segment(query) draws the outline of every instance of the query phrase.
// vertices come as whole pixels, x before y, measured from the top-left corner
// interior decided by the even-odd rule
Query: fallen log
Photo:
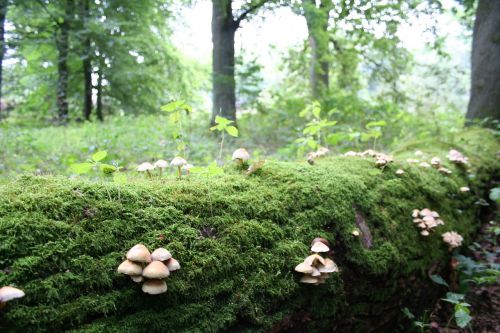
[[[395,153],[393,162],[379,169],[372,157],[340,156],[318,159],[314,164],[269,162],[251,176],[245,176],[233,166],[227,166],[225,174],[208,178],[194,175],[182,180],[136,180],[123,185],[45,176],[24,176],[0,187],[0,286],[12,285],[25,291],[26,297],[9,303],[0,313],[0,331],[5,332],[366,332],[393,332],[401,323],[402,307],[409,306],[417,313],[432,304],[437,288],[428,278],[429,269],[438,271],[446,267],[451,255],[440,234],[450,230],[458,231],[468,243],[480,225],[477,217],[491,179],[498,179],[500,168],[498,161],[499,143],[491,131],[470,129],[455,138],[452,144],[429,140],[408,144]],[[140,242],[150,249],[165,247],[180,261],[182,269],[169,276],[167,293],[149,296],[127,277],[116,272],[128,249]],[[327,238],[333,251],[329,254],[341,269],[320,286],[299,284],[300,276],[292,270],[309,254],[310,241],[316,237]],[[412,210],[424,208],[437,211],[444,223],[425,238],[412,221]],[[453,174],[445,175],[434,169],[407,162],[416,149],[423,150],[427,160],[436,155]],[[462,168],[446,160],[450,148],[456,148],[469,158],[469,164]],[[468,186],[472,192],[459,192],[462,186]]]

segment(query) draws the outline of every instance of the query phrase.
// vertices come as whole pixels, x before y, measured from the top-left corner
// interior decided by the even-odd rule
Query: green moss
[[[397,154],[395,162],[380,173],[370,158],[334,157],[320,161],[313,167],[303,163],[267,163],[257,175],[246,177],[230,166],[221,177],[157,181],[135,180],[123,186],[62,178],[25,176],[0,187],[0,267],[7,273],[0,273],[0,285],[13,284],[25,290],[27,297],[11,303],[0,318],[0,329],[7,332],[53,332],[65,330],[79,332],[252,332],[301,326],[307,332],[322,332],[337,326],[361,331],[367,317],[380,315],[381,304],[403,302],[414,297],[410,289],[401,288],[400,281],[412,275],[418,281],[426,281],[426,271],[436,262],[446,262],[449,254],[440,237],[446,230],[458,230],[468,241],[478,227],[475,218],[478,208],[475,194],[459,194],[459,186],[469,185],[477,195],[482,195],[490,179],[498,176],[500,169],[497,158],[498,143],[490,132],[474,129],[462,134],[453,144],[423,142],[408,145]],[[127,249],[140,241],[152,249],[159,246],[167,247],[181,263],[183,269],[168,278],[168,293],[157,296],[144,295],[137,284],[115,272]],[[310,240],[318,235],[329,239],[335,252],[334,259],[342,269],[322,286],[300,285],[293,269],[308,253]],[[413,150],[419,148],[446,161],[445,155],[450,147],[464,151],[471,160],[471,175],[451,165],[454,173],[448,176],[404,162]],[[439,211],[446,224],[428,238],[422,238],[411,220],[411,210],[426,207]],[[373,236],[373,247],[365,249],[360,238],[350,234],[356,226],[355,209],[362,215]],[[398,167],[407,170],[400,178],[394,174]]]

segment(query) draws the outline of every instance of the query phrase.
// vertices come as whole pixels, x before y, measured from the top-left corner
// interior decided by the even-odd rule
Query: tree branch
[[[236,26],[239,26],[241,22],[242,21],[247,18],[248,15],[254,12],[264,5],[265,3],[269,1],[270,0],[261,0],[259,1],[258,1],[252,5],[251,5],[238,16],[234,22]]]

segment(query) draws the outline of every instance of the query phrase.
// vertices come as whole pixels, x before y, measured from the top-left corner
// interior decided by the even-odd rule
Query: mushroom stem
[[[151,180],[152,176],[149,170],[146,170],[147,173],[149,178],[150,178]]]
[[[181,178],[182,174],[181,170],[181,166],[178,166],[178,178]]]
[[[162,168],[159,168],[159,178],[163,177],[162,176]]]

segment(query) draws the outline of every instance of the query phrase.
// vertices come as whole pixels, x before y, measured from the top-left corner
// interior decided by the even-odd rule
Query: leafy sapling
[[[90,172],[95,169],[99,169],[105,176],[113,175],[113,181],[117,183],[122,183],[126,182],[126,176],[119,171],[123,168],[121,167],[110,164],[104,163],[102,162],[108,155],[106,151],[98,151],[92,155],[86,162],[80,163],[75,163],[70,165],[70,170],[74,173],[79,175],[91,173]]]
[[[169,114],[169,121],[175,125],[176,129],[172,133],[172,137],[177,143],[177,153],[180,155],[185,155],[186,144],[184,140],[183,121],[182,123],[184,113],[189,115],[192,111],[192,107],[188,105],[188,104],[181,100],[174,100],[161,107],[161,110]]]
[[[228,119],[220,116],[216,116],[215,121],[216,125],[210,128],[211,131],[217,131],[221,133],[221,138],[219,156],[219,161],[222,160],[222,154],[225,135],[225,133],[226,133],[233,137],[238,137],[238,130],[235,126],[231,125],[235,122],[233,121]]]

